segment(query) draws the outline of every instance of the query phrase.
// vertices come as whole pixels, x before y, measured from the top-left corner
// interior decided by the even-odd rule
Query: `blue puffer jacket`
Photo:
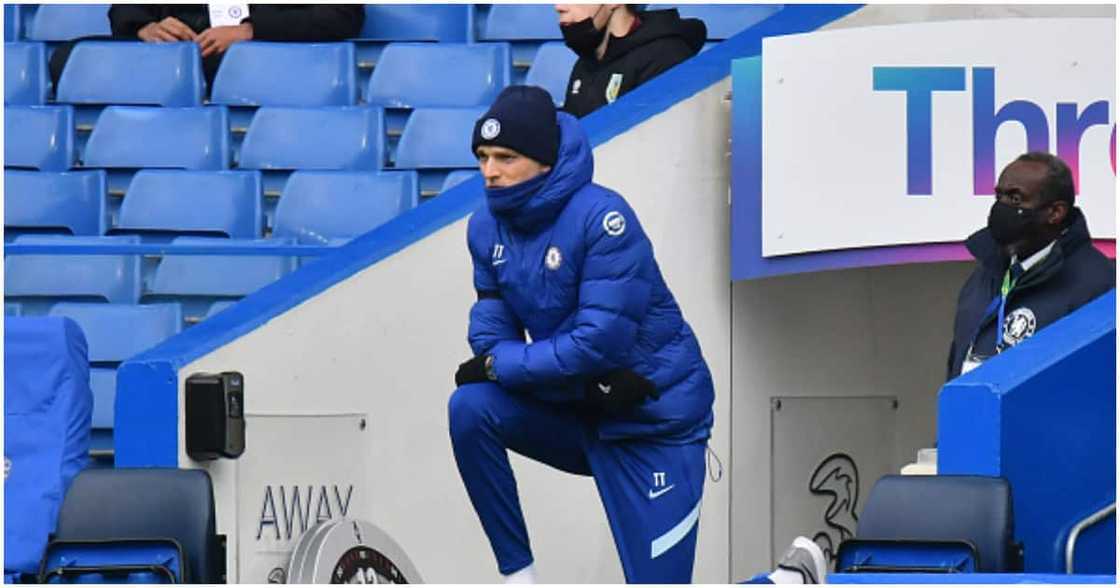
[[[511,201],[493,198],[469,219],[468,242],[474,265],[474,285],[480,296],[470,313],[469,342],[476,355],[491,353],[500,386],[530,393],[545,401],[568,404],[578,411],[587,379],[618,368],[628,368],[654,382],[661,395],[657,400],[650,398],[626,414],[597,422],[602,439],[653,438],[675,444],[707,439],[711,427],[714,392],[711,377],[697,341],[661,275],[651,245],[632,209],[621,196],[592,182],[593,158],[586,136],[574,117],[558,112],[562,138],[557,163],[547,175],[521,185],[538,187]]]

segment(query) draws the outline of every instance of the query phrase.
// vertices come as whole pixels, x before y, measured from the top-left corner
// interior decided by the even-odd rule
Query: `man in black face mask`
[[[1022,155],[1004,169],[995,188],[996,200],[991,209],[987,227],[973,234],[965,244],[979,263],[960,292],[948,362],[948,380],[976,367],[985,360],[1027,339],[1039,330],[1115,287],[1115,265],[1092,245],[1085,218],[1080,209],[1074,206],[1075,188],[1069,167],[1060,159],[1048,153],[1033,152]]]
[[[641,5],[615,4],[598,5],[558,4],[556,8],[564,41],[579,57],[569,78],[563,110],[577,117],[581,117],[615,100],[620,96],[699,52],[705,42],[707,32],[704,23],[697,19],[681,19],[676,10],[640,11]]]

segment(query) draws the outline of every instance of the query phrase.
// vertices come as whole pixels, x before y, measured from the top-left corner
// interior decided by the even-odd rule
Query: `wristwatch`
[[[488,380],[497,382],[497,376],[494,370],[494,356],[491,354],[486,354],[484,361],[484,368],[485,374]]]

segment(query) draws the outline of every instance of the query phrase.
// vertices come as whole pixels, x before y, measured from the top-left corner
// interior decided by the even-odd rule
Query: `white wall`
[[[465,218],[368,269],[180,370],[181,382],[191,373],[239,369],[246,379],[247,460],[254,449],[253,418],[257,415],[317,415],[366,413],[370,419],[369,447],[339,447],[337,452],[308,452],[298,429],[266,450],[291,457],[291,471],[313,469],[315,460],[345,460],[372,464],[356,493],[365,493],[363,516],[389,533],[403,547],[427,582],[495,582],[500,580],[491,551],[458,476],[447,434],[446,399],[452,390],[455,367],[470,355],[465,340],[468,311],[474,298],[465,239]],[[730,455],[730,320],[726,155],[728,109],[726,80],[596,149],[596,181],[621,192],[632,203],[654,244],[660,266],[698,336],[715,379],[717,395],[713,449],[728,463]],[[540,577],[545,582],[622,582],[622,572],[592,479],[570,476],[514,455],[513,460]],[[331,480],[298,480],[281,470],[268,480],[248,480],[235,463],[221,461],[205,465],[213,475],[218,503],[218,532],[229,535],[231,581],[264,582],[264,575],[239,577],[233,570],[250,568],[252,553],[233,546],[254,546],[256,528],[238,528],[236,512],[261,511],[262,482],[331,484]],[[707,483],[695,577],[696,582],[728,581],[728,476],[719,483]],[[181,465],[195,465],[181,452]]]

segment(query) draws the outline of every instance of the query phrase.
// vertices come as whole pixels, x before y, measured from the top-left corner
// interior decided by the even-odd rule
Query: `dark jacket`
[[[364,22],[364,7],[359,5],[321,4],[316,5],[302,4],[278,5],[250,4],[248,21],[253,25],[253,40],[283,42],[308,41],[330,42],[343,40],[358,35]],[[113,40],[137,40],[139,30],[150,23],[173,17],[182,22],[196,33],[201,33],[210,27],[208,4],[113,4],[108,12]],[[52,57],[50,64],[52,79],[56,86],[73,43],[62,46]],[[224,53],[216,54],[202,59],[203,70],[208,86],[212,84]]]
[[[598,421],[598,434],[603,439],[654,438],[667,443],[685,443],[707,439],[712,423],[713,382],[697,340],[665,282],[655,260],[652,247],[632,209],[620,195],[592,182],[593,158],[587,139],[575,117],[561,113],[558,117],[562,133],[558,159],[541,186],[509,208],[484,206],[471,216],[468,226],[468,242],[474,265],[474,284],[480,298],[471,309],[468,340],[475,355],[492,354],[498,384],[579,411],[587,379],[615,369],[627,368],[652,381],[660,392],[659,398],[648,398],[628,412]]]
[[[1012,345],[1017,343],[1115,287],[1115,264],[1093,246],[1083,213],[1075,206],[1070,213],[1073,217],[1071,225],[1059,239],[1048,256],[1024,274],[1009,294],[1005,309],[1005,342]],[[954,325],[954,334],[948,357],[947,380],[959,375],[973,335],[991,302],[997,296],[1010,261],[1004,254],[985,227],[966,240],[966,247],[979,263],[960,291]],[[989,357],[995,354],[996,320],[994,314],[983,321],[973,350],[974,354]]]
[[[248,20],[252,22],[254,40],[269,41],[340,41],[357,35],[363,26],[365,8],[361,5],[323,4],[287,4],[281,5],[251,4]],[[113,35],[135,37],[140,29],[147,24],[172,16],[181,21],[194,31],[200,33],[210,27],[208,8],[206,4],[115,4],[110,8],[109,17]]]
[[[698,53],[706,40],[706,27],[700,19],[681,19],[676,9],[640,12],[641,25],[625,37],[611,37],[602,60],[597,60],[594,55],[581,56],[574,66],[568,82],[563,110],[579,118],[611,102],[654,77]],[[612,76],[617,80],[612,88]]]

